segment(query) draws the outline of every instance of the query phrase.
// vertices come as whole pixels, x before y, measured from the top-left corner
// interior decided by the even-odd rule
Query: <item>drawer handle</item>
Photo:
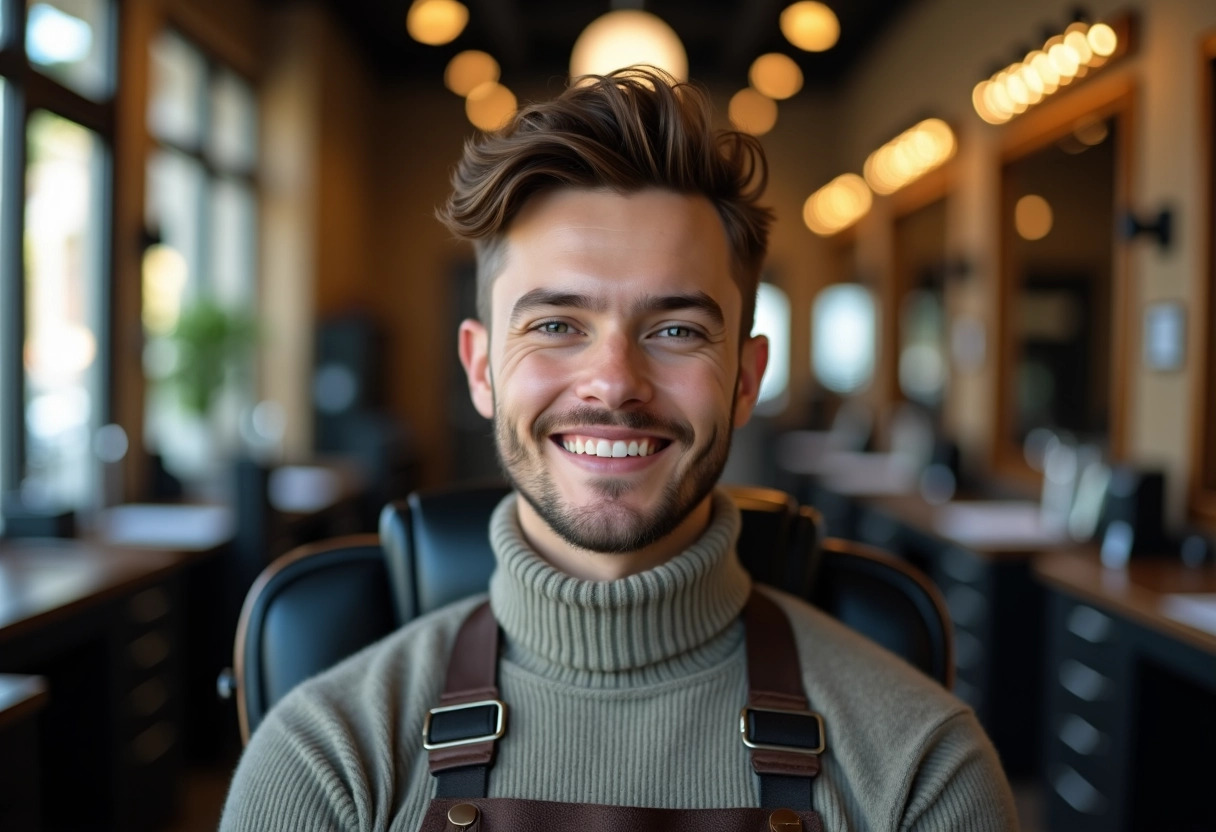
[[[1072,768],[1066,765],[1060,765],[1052,782],[1053,787],[1058,796],[1077,812],[1089,815],[1100,815],[1106,813],[1108,802],[1104,795]]]
[[[128,650],[136,665],[142,668],[147,669],[154,667],[166,659],[170,651],[170,643],[167,637],[157,632],[153,632],[140,637],[129,644]]]
[[[1069,632],[1086,641],[1095,644],[1101,644],[1106,643],[1110,640],[1114,626],[1112,619],[1090,607],[1080,605],[1073,608],[1067,617],[1066,626]]]
[[[163,589],[155,587],[139,593],[131,598],[127,605],[127,612],[130,619],[138,623],[147,624],[163,618],[170,610],[170,601],[168,593]]]
[[[1061,663],[1059,670],[1059,680],[1062,686],[1079,699],[1089,702],[1095,702],[1106,698],[1112,684],[1108,678],[1089,667],[1077,661],[1070,659]]]
[[[1058,734],[1059,740],[1081,756],[1090,756],[1097,752],[1104,744],[1105,735],[1086,720],[1076,715],[1069,714],[1060,724]]]

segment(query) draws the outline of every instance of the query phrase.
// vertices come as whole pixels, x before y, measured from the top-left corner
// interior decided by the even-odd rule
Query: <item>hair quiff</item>
[[[767,166],[762,148],[755,137],[736,131],[713,129],[709,99],[698,87],[676,82],[662,71],[647,67],[634,67],[602,76],[587,76],[554,99],[522,108],[503,129],[468,142],[452,177],[453,192],[437,216],[458,237],[473,242],[478,259],[478,314],[489,323],[489,288],[499,269],[505,232],[526,201],[540,192],[560,187],[609,189],[625,194],[653,187],[708,197],[721,218],[733,256],[732,270],[743,297],[742,332],[750,332],[760,268],[765,255],[772,211],[758,204],[767,182]]]

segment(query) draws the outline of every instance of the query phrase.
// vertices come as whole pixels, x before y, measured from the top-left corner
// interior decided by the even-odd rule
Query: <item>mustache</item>
[[[533,423],[531,431],[533,440],[539,443],[562,425],[623,427],[630,430],[658,433],[670,437],[675,441],[686,446],[693,444],[694,434],[692,426],[685,422],[669,419],[644,411],[610,411],[587,406],[573,408],[557,413],[544,414]]]

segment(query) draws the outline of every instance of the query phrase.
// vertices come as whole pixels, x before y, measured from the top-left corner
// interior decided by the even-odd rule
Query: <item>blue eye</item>
[[[688,338],[692,337],[696,334],[690,327],[684,326],[673,325],[662,328],[658,332],[659,337],[670,338]]]

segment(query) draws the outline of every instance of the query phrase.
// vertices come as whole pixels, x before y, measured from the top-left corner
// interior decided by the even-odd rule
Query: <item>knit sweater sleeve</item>
[[[1018,823],[1011,791],[995,751],[972,712],[967,710],[955,714],[944,721],[930,736],[919,765],[914,769],[913,778],[902,818],[893,826],[905,832],[1017,832]]]
[[[358,830],[365,813],[359,812],[358,803],[366,803],[366,786],[358,782],[358,762],[351,742],[334,728],[332,721],[326,714],[315,714],[315,705],[301,696],[274,711],[255,734],[242,757],[228,794],[220,826],[221,832],[252,832],[256,830],[308,831]]]

